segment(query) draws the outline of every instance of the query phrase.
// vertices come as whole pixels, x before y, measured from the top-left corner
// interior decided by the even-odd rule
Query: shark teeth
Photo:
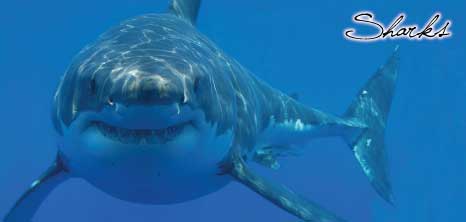
[[[112,126],[103,122],[93,122],[92,125],[96,127],[102,135],[113,140],[123,143],[128,144],[139,144],[143,145],[152,144],[160,144],[165,143],[177,137],[190,122],[188,122],[172,126],[162,129],[149,130],[145,129],[138,129],[136,130],[132,129],[128,129]]]

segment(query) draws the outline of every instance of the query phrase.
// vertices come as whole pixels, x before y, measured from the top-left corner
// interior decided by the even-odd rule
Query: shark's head
[[[220,58],[220,51],[191,25],[171,15],[148,15],[129,20],[103,34],[98,41],[82,50],[74,60],[60,84],[55,98],[54,121],[61,138],[60,149],[65,163],[73,174],[83,178],[102,190],[118,198],[136,202],[158,204],[174,203],[193,199],[219,189],[229,181],[224,177],[218,176],[219,170],[218,165],[227,155],[234,139],[235,105],[234,92],[229,73],[225,72],[225,61]]]

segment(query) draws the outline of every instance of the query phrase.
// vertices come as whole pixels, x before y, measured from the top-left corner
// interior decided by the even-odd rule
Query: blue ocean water
[[[270,178],[284,183],[350,221],[403,222],[420,221],[425,222],[466,221],[466,106],[463,99],[466,94],[466,58],[464,1],[359,1],[355,2],[290,0],[226,1],[204,0],[198,20],[198,28],[226,51],[262,79],[285,92],[298,93],[302,102],[319,109],[337,114],[343,113],[360,87],[390,55],[396,45],[400,45],[401,54],[400,76],[386,134],[386,141],[396,202],[395,207],[386,204],[371,187],[350,151],[340,139],[320,139],[303,148],[303,156],[284,159],[280,170],[274,171],[255,166],[260,173]],[[51,0],[35,1],[27,0],[5,1],[0,2],[0,65],[1,69],[0,94],[1,107],[0,112],[2,151],[0,157],[0,215],[4,215],[14,202],[33,180],[45,170],[55,157],[56,147],[50,116],[51,103],[55,88],[74,55],[86,44],[93,41],[102,32],[123,20],[140,14],[164,11],[168,3],[164,0],[138,1],[121,0],[109,1],[93,1],[85,0],[70,2]],[[127,221],[141,222],[148,221],[298,221],[294,217],[279,209],[240,184],[233,183],[220,191],[200,199],[181,204],[168,206],[147,206],[123,202],[107,195],[81,180],[76,179],[67,182],[54,191],[39,210],[34,221],[110,221],[114,222]],[[423,24],[437,11],[452,21],[453,37],[440,41],[389,40],[370,43],[357,43],[346,40],[342,34],[344,28],[356,26],[351,22],[352,14],[362,10],[371,10],[383,23],[389,23],[400,12],[406,12],[408,23]]]

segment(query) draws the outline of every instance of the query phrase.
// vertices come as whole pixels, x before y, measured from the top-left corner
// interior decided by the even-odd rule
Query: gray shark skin
[[[194,27],[200,4],[200,0],[172,0],[166,14],[147,14],[127,20],[101,35],[98,40],[84,48],[73,60],[55,94],[52,117],[57,133],[58,154],[55,162],[27,191],[17,202],[5,218],[4,222],[29,222],[43,201],[54,188],[69,178],[82,178],[105,193],[122,200],[146,204],[173,204],[195,199],[216,191],[232,181],[238,181],[273,203],[304,221],[325,222],[344,221],[331,212],[279,184],[266,180],[248,168],[248,163],[254,161],[274,169],[280,167],[277,158],[293,154],[295,150],[315,138],[337,136],[343,137],[352,150],[374,188],[387,201],[393,204],[393,197],[388,177],[384,146],[384,132],[393,95],[398,71],[398,49],[361,89],[345,114],[339,117],[305,106],[298,101],[261,81],[236,61],[228,56]]]

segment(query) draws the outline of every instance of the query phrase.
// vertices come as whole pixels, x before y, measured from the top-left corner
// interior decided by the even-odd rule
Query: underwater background
[[[435,222],[466,221],[466,28],[465,1],[350,1],[263,0],[249,1],[203,0],[197,27],[228,53],[262,79],[284,92],[298,93],[303,103],[328,112],[339,114],[344,112],[361,86],[387,59],[396,45],[400,45],[400,75],[386,134],[387,151],[389,156],[391,177],[396,200],[395,207],[388,205],[375,193],[349,149],[340,138],[320,139],[303,148],[301,157],[291,157],[281,160],[281,169],[274,171],[255,165],[259,172],[271,179],[282,182],[349,221],[402,222]],[[50,118],[51,101],[58,82],[75,54],[107,29],[128,18],[142,14],[164,12],[169,0],[155,0],[133,1],[129,0],[73,1],[41,0],[1,0],[0,5],[0,147],[0,217],[4,216],[20,195],[52,162],[56,154],[55,136]],[[268,221],[272,222],[299,221],[295,217],[283,211],[242,185],[234,182],[218,192],[190,202],[167,206],[146,206],[120,201],[103,193],[82,180],[74,179],[61,185],[50,195],[36,215],[34,222],[112,221],[117,222],[190,221],[194,222],[225,221]],[[343,30],[349,27],[362,27],[352,23],[352,14],[362,10],[371,10],[377,19],[388,25],[401,11],[407,14],[406,24],[424,25],[435,12],[440,12],[453,23],[450,29],[453,34],[449,39],[416,41],[402,40],[389,40],[367,43],[350,42],[343,37]]]

